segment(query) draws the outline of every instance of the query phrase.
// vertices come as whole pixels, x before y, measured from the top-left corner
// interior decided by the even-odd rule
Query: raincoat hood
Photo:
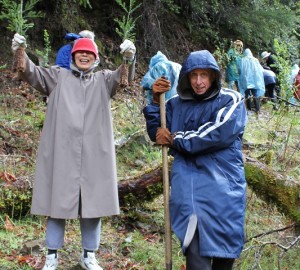
[[[251,57],[253,57],[253,55],[250,49],[246,48],[248,49],[245,49],[244,54],[244,56]]]
[[[156,55],[152,57],[150,61],[149,68],[151,68],[157,64],[157,63],[162,62],[168,62],[168,58],[162,53],[159,50]]]
[[[213,69],[216,74],[216,78],[211,87],[208,91],[210,92],[209,96],[204,98],[205,100],[211,98],[215,96],[220,92],[221,86],[221,75],[219,67],[215,59],[211,53],[206,50],[200,50],[202,51],[197,51],[190,53],[186,60],[182,65],[181,71],[179,76],[179,80],[177,90],[177,92],[181,99],[190,100],[195,99],[193,90],[189,81],[188,75],[192,70],[197,69]]]

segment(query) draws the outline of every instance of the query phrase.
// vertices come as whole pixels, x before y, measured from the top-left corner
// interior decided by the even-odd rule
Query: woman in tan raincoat
[[[119,209],[115,153],[110,101],[115,94],[120,81],[120,68],[114,71],[106,70],[92,72],[99,63],[98,50],[95,42],[87,38],[81,38],[76,41],[72,50],[72,58],[71,71],[54,65],[48,68],[36,66],[25,53],[26,68],[24,72],[19,72],[19,77],[31,85],[40,92],[49,96],[45,121],[41,136],[37,157],[36,172],[33,193],[31,213],[35,215],[43,215],[48,216],[46,236],[46,244],[48,248],[44,270],[56,269],[58,264],[57,255],[57,250],[63,247],[65,220],[80,218],[83,253],[81,257],[81,266],[85,269],[103,269],[98,265],[93,252],[99,248],[100,236],[100,217],[119,214]],[[135,60],[135,45],[127,39],[120,47],[124,57],[128,60]],[[26,47],[26,39],[22,36],[15,34],[12,44],[13,52],[21,46]],[[129,80],[133,79],[134,73],[134,62],[130,69]]]

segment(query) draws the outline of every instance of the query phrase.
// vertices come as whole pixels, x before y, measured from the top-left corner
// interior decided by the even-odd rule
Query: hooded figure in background
[[[160,121],[159,95],[169,90],[171,83],[161,77],[153,85],[153,102],[145,107],[143,111],[146,121],[148,134],[152,141],[160,145],[167,145],[170,149],[170,154],[174,157],[171,172],[170,212],[172,228],[179,239],[186,258],[187,270],[231,270],[235,259],[239,257],[243,247],[244,239],[244,221],[246,201],[246,185],[242,153],[242,139],[247,119],[243,96],[235,90],[221,88],[221,77],[220,70],[212,54],[206,50],[191,52],[182,66],[177,87],[177,95],[166,101],[166,110],[167,128],[161,128]]]
[[[242,59],[240,63],[239,70],[240,75],[239,80],[240,93],[244,96],[246,100],[246,104],[248,111],[251,111],[251,98],[253,97],[255,108],[257,115],[259,114],[260,110],[260,96],[264,96],[265,90],[265,85],[263,73],[263,68],[260,63],[258,59],[254,57],[250,49],[245,49],[244,53],[244,57]]]
[[[298,102],[300,99],[300,73],[299,75],[300,70],[298,65],[296,64],[295,63],[292,67],[290,74],[290,81],[291,87],[293,94],[293,98],[291,98],[292,103],[294,101],[294,97]]]
[[[159,51],[158,50],[157,54],[152,57],[150,61],[149,68],[148,72],[144,76],[141,82],[143,89],[147,91],[146,96],[147,100],[147,104],[151,103],[153,98],[152,86],[155,81],[159,78],[163,76],[164,77],[171,82],[171,87],[169,91],[165,94],[166,96],[166,100],[177,94],[176,90],[178,82],[179,72],[180,74],[181,65],[175,62],[170,61],[164,54]]]
[[[239,75],[238,66],[240,62],[242,56],[243,50],[243,43],[241,40],[237,40],[233,42],[233,43],[227,54],[228,54],[228,59],[229,61],[226,68],[226,74],[225,81],[227,82],[228,86],[230,89],[234,89],[234,84],[239,92],[238,79],[239,81]]]
[[[299,102],[300,102],[300,70],[299,70],[297,75],[295,76],[293,88],[293,94],[295,99]]]

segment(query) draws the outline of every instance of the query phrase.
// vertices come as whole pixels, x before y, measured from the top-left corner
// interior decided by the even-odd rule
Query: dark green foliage
[[[20,218],[26,216],[29,212],[30,207],[31,203],[31,190],[26,183],[22,183],[22,185],[19,181],[18,184],[8,185],[1,186],[0,193],[0,212],[8,215],[11,217],[16,218]],[[25,189],[25,185],[27,186]]]
[[[296,12],[300,10],[295,7],[296,1],[289,1],[289,4],[276,1],[272,2],[263,0],[254,2],[249,0],[240,1],[226,0],[219,1],[211,0],[207,1],[201,0],[192,0],[189,5],[183,6],[182,12],[190,32],[194,40],[214,47],[222,42],[231,40],[240,39],[244,41],[244,47],[249,47],[258,52],[272,48],[274,38],[280,38],[284,41],[288,40],[293,42],[293,46],[299,49],[299,45],[295,42],[298,40],[291,37],[296,36],[296,30],[300,20]]]

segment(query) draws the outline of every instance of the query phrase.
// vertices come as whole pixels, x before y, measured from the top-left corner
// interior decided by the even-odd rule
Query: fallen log
[[[144,174],[139,176],[132,179],[124,180],[119,181],[118,185],[120,206],[125,206],[136,205],[145,202],[154,200],[158,195],[162,194],[163,190],[162,175],[162,167],[158,167]]]
[[[279,208],[281,212],[285,214],[289,217],[296,222],[300,222],[300,182],[294,179],[289,178],[274,171],[269,167],[265,164],[257,160],[247,156],[244,157],[245,167],[245,173],[248,184],[255,193],[269,203],[273,203]]]
[[[282,175],[272,170],[271,168],[257,160],[244,155],[246,177],[248,185],[262,198],[269,203],[273,203],[286,215],[296,222],[300,222],[300,182]],[[161,195],[163,190],[162,179],[162,168],[159,166],[136,177],[119,181],[118,185],[120,205],[121,207],[136,206],[154,200],[157,196]],[[28,181],[23,181],[21,186],[18,179],[10,184],[1,184],[1,174],[0,176],[0,211],[9,215],[13,212],[14,216],[21,216],[28,213],[30,205],[29,195],[31,190],[31,183]],[[27,195],[24,202],[24,191]],[[19,201],[20,206],[18,206],[18,195],[20,195]],[[14,193],[13,197],[6,195]],[[13,210],[11,205],[14,205]]]

